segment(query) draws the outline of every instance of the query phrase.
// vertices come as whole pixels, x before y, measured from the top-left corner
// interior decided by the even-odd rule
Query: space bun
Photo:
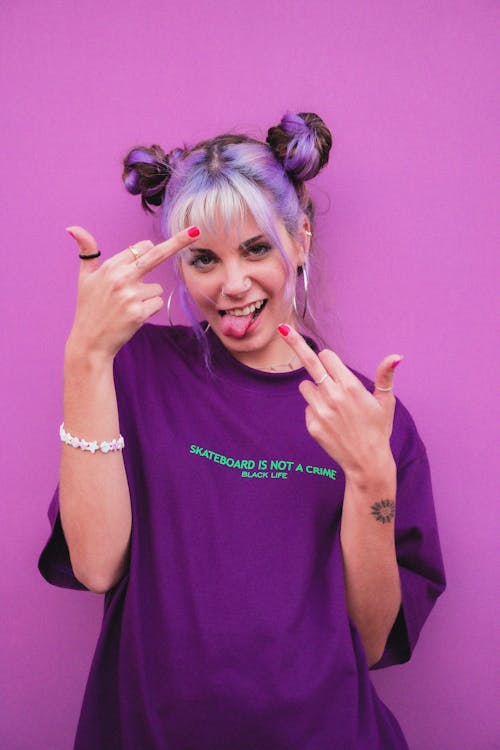
[[[311,179],[327,164],[332,143],[332,134],[321,118],[314,113],[304,113],[294,114],[288,111],[283,117],[279,125],[269,128],[266,140],[278,160],[283,163],[285,170],[293,181],[297,183]]]
[[[155,144],[150,147],[137,146],[130,150],[124,160],[124,170],[122,176],[123,181],[127,190],[134,195],[140,195],[143,208],[147,211],[152,212],[151,206],[158,206],[162,203],[167,185],[173,170],[176,161],[182,152],[180,149],[175,149],[167,155],[160,146]]]

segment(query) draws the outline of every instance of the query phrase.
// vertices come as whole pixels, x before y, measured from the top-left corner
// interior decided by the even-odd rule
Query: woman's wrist
[[[81,371],[87,371],[91,370],[100,371],[105,370],[113,366],[114,355],[100,350],[96,350],[84,343],[75,336],[70,334],[65,345],[64,358],[64,362],[65,370],[69,369]]]
[[[393,456],[389,449],[388,453],[375,457],[368,463],[354,469],[345,471],[346,485],[356,490],[369,493],[370,495],[377,494],[390,495],[395,499],[397,467]]]

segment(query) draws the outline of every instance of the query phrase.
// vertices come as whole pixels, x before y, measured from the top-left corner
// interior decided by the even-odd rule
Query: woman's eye
[[[209,255],[200,255],[191,259],[190,265],[191,265],[201,270],[206,270],[204,269],[210,268],[214,261],[213,256]]]
[[[268,254],[272,249],[271,245],[265,243],[262,244],[258,244],[252,246],[247,249],[247,253],[252,256],[256,257],[260,257]]]

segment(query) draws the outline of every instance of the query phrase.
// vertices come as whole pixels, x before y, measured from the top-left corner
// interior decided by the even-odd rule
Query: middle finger
[[[151,248],[138,262],[139,277],[141,277],[193,242],[196,237],[200,235],[200,230],[196,227],[191,227],[177,233],[167,240]]]
[[[303,337],[289,325],[284,326],[280,326],[279,329],[286,342],[292,349],[315,383],[319,386],[328,381],[328,378],[334,379],[334,375],[311,348]]]

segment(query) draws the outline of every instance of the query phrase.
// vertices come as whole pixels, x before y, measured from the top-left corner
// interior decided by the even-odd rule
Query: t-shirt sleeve
[[[51,526],[51,533],[48,540],[39,557],[38,568],[43,577],[50,583],[60,587],[81,590],[88,590],[75,576],[72,569],[68,547],[64,536],[59,513],[59,498],[58,489],[56,489],[48,510],[48,515]]]
[[[410,433],[405,443],[411,443],[410,458],[404,459],[398,464],[396,510],[396,550],[400,576],[402,602],[399,613],[388,639],[382,658],[372,668],[377,669],[408,661],[415,647],[421,630],[437,599],[445,589],[446,582],[435,513],[430,470],[427,455],[409,415],[404,410],[410,423]]]

